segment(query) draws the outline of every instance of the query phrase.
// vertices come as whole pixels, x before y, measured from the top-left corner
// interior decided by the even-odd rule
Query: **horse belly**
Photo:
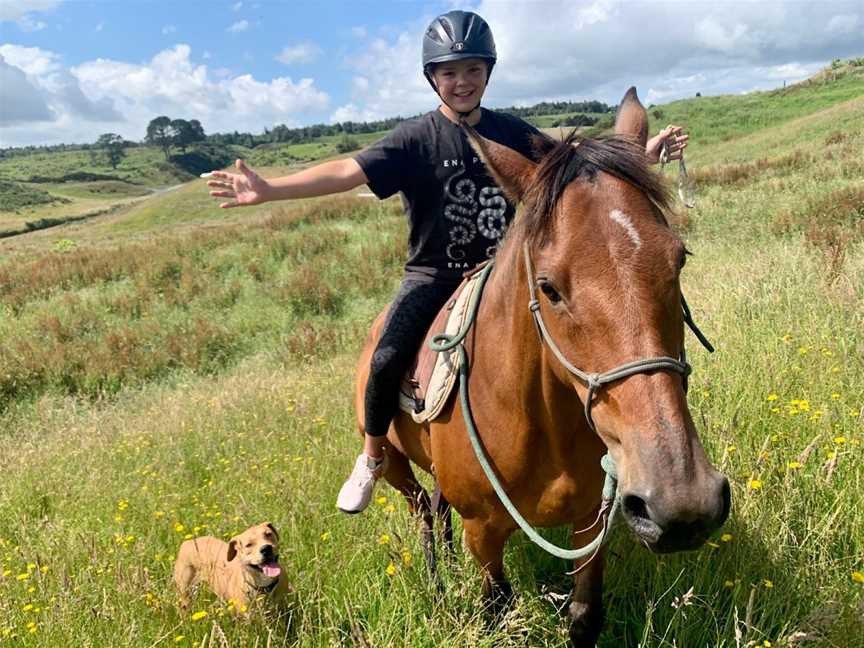
[[[407,413],[399,411],[396,416],[388,433],[388,441],[412,462],[427,472],[432,472],[432,465],[431,442],[428,428],[428,424],[418,424]]]

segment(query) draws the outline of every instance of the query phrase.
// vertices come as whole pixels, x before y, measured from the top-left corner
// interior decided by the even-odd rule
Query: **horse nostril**
[[[646,545],[651,546],[656,544],[663,534],[663,530],[659,524],[652,518],[646,500],[637,495],[631,494],[627,494],[622,497],[622,509],[629,526]]]
[[[622,505],[625,513],[628,517],[642,519],[650,519],[644,499],[636,495],[629,494],[624,496],[622,500]]]

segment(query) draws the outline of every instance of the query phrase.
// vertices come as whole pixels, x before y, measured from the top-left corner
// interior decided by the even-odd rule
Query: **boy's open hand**
[[[207,186],[216,190],[210,191],[210,196],[222,198],[232,198],[233,200],[219,204],[221,208],[255,205],[266,201],[269,184],[257,174],[246,166],[242,160],[237,159],[235,165],[240,173],[236,174],[219,171],[214,171],[211,175],[212,179],[208,181]]]

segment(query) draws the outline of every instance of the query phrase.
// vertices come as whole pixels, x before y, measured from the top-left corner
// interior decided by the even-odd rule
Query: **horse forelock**
[[[548,149],[541,159],[532,181],[523,199],[523,207],[514,236],[531,243],[544,244],[551,232],[558,204],[568,186],[576,180],[585,180],[594,184],[599,172],[605,172],[628,183],[644,194],[657,210],[662,221],[666,225],[665,214],[670,206],[671,198],[668,190],[660,175],[651,170],[643,148],[630,138],[615,136],[594,139],[577,137],[575,131],[562,141],[546,145]]]

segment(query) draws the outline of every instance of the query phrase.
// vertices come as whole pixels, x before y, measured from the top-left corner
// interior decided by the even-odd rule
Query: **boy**
[[[507,202],[474,153],[459,123],[463,118],[484,137],[514,149],[528,157],[532,157],[531,137],[540,131],[516,117],[479,108],[497,56],[493,36],[487,23],[473,12],[451,11],[434,19],[424,35],[422,61],[424,74],[441,101],[440,107],[422,116],[399,124],[388,136],[349,159],[330,161],[289,176],[264,180],[237,160],[240,175],[214,171],[210,195],[234,199],[219,206],[228,208],[274,200],[310,197],[345,191],[366,184],[382,200],[400,191],[409,223],[409,255],[402,284],[393,300],[372,359],[365,397],[365,447],[337,498],[337,507],[348,514],[363,511],[370,502],[374,484],[385,468],[384,437],[397,410],[399,384],[435,315],[451,296],[465,272],[493,255],[514,214],[514,207]],[[674,134],[667,147],[670,159],[679,159],[687,138],[678,127],[669,127],[648,142],[646,153],[656,162],[665,139]]]

